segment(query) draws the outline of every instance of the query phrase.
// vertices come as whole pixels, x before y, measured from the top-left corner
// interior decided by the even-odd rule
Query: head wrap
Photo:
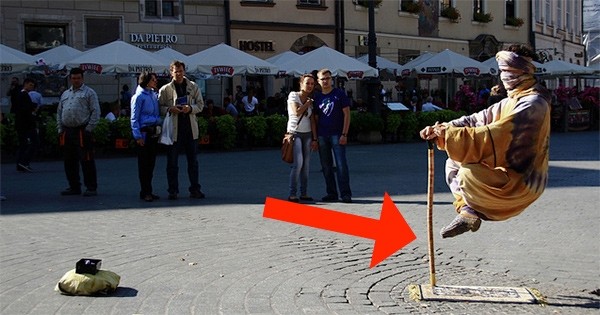
[[[499,69],[501,72],[500,77],[507,91],[510,91],[517,88],[522,82],[533,80],[533,75],[535,71],[535,67],[532,62],[532,58],[521,56],[513,52],[507,51],[501,51],[496,54],[496,59],[498,63]]]

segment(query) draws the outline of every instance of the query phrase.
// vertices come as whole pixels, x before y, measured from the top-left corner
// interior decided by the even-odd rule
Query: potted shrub
[[[421,11],[421,7],[420,3],[412,1],[402,1],[401,4],[401,10],[412,14],[417,14]]]
[[[440,16],[444,17],[450,20],[451,22],[458,23],[461,17],[460,13],[458,9],[452,6],[447,6],[440,12]]]
[[[199,132],[199,143],[202,144],[210,144],[210,136],[208,131],[209,127],[209,122],[205,117],[199,116],[201,117],[197,117],[197,120]]]
[[[492,17],[491,13],[483,13],[477,12],[473,14],[473,20],[477,22],[484,23],[488,23],[492,21],[493,19],[493,15]]]
[[[390,141],[395,142],[397,141],[397,133],[400,126],[402,122],[402,118],[400,114],[401,113],[395,113],[393,112],[388,114],[385,120],[386,124],[385,125],[386,141]]]
[[[381,133],[384,129],[384,123],[383,118],[376,114],[368,112],[357,112],[352,117],[350,126],[354,125],[354,129],[357,135],[357,140],[362,143],[379,143],[382,141],[382,137]]]
[[[224,115],[215,117],[217,140],[213,141],[213,145],[216,142],[224,149],[228,150],[234,148],[236,143],[237,136],[236,121],[231,115]]]
[[[506,25],[517,27],[521,27],[524,23],[524,20],[518,17],[507,17],[506,20]]]

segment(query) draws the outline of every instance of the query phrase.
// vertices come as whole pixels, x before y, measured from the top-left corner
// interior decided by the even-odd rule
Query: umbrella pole
[[[435,269],[434,253],[433,232],[433,200],[434,178],[434,143],[430,140],[428,143],[428,178],[427,201],[427,218],[428,240],[429,265],[430,279],[430,283],[431,287],[436,286]]]

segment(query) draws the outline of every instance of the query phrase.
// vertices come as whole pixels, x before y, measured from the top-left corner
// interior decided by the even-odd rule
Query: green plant
[[[271,140],[271,145],[281,145],[281,140],[283,136],[286,132],[287,126],[287,117],[279,114],[274,114],[276,115],[271,115],[266,117],[267,124],[268,128],[268,136]]]
[[[413,14],[418,14],[421,10],[422,9],[420,3],[412,1],[402,1],[401,4],[401,11],[404,11]]]
[[[447,6],[440,12],[440,16],[447,18],[451,21],[457,23],[458,23],[461,17],[460,11],[456,8],[452,6]]]
[[[100,118],[99,122],[98,123],[94,129],[92,133],[95,141],[97,145],[102,146],[108,145],[110,143],[111,137],[111,122],[104,118]],[[56,132],[53,133],[56,134]]]
[[[488,23],[492,21],[493,21],[493,15],[492,17],[491,13],[487,13],[475,12],[473,15],[473,20],[477,22],[484,23]]]
[[[236,123],[235,119],[230,115],[224,115],[215,117],[215,121],[217,133],[217,144],[224,149],[228,150],[234,148],[235,146],[237,135]]]
[[[202,137],[208,135],[208,131],[209,121],[204,117],[200,116],[196,118],[198,119],[197,120],[199,133],[199,137]]]
[[[242,120],[245,128],[248,134],[252,139],[261,141],[265,138],[267,130],[267,123],[265,117],[261,115],[256,116],[244,117]]]
[[[400,126],[398,129],[398,136],[400,140],[406,141],[410,141],[414,139],[418,133],[418,120],[415,112],[410,111],[402,114],[402,121]]]
[[[127,139],[131,140],[133,137],[131,129],[131,123],[130,118],[126,117],[119,117],[111,123],[113,127],[114,137],[117,138],[123,139]]]
[[[17,138],[18,139],[16,131],[14,124],[14,114],[6,114],[6,122],[0,124],[0,137],[1,141],[2,151],[7,152],[11,152],[17,148],[18,144]],[[53,133],[56,134],[56,131]]]
[[[351,116],[351,121],[350,125],[354,130],[357,133],[375,131],[379,131],[379,132],[383,131],[384,127],[384,121],[382,117],[376,114],[368,112],[354,112],[354,115]]]
[[[522,18],[516,17],[510,17],[510,16],[506,18],[506,25],[514,26],[516,27],[520,27],[524,24],[524,20]]]
[[[402,118],[400,114],[398,113],[390,113],[386,118],[386,124],[385,131],[388,133],[396,134],[402,122]]]

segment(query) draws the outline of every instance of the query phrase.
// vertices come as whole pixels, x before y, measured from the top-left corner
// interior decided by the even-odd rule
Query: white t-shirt
[[[300,98],[301,92],[290,92],[289,94],[287,103],[288,115],[287,132],[310,132],[311,130],[310,118],[312,114],[312,107],[308,107],[306,112],[308,116],[304,116],[300,122],[297,128],[296,127],[298,123],[299,117],[295,113],[294,109],[302,105]]]
[[[242,99],[242,101],[244,105],[244,110],[247,112],[253,112],[258,104],[258,100],[253,96],[249,102],[248,100],[248,96],[244,96]]]

